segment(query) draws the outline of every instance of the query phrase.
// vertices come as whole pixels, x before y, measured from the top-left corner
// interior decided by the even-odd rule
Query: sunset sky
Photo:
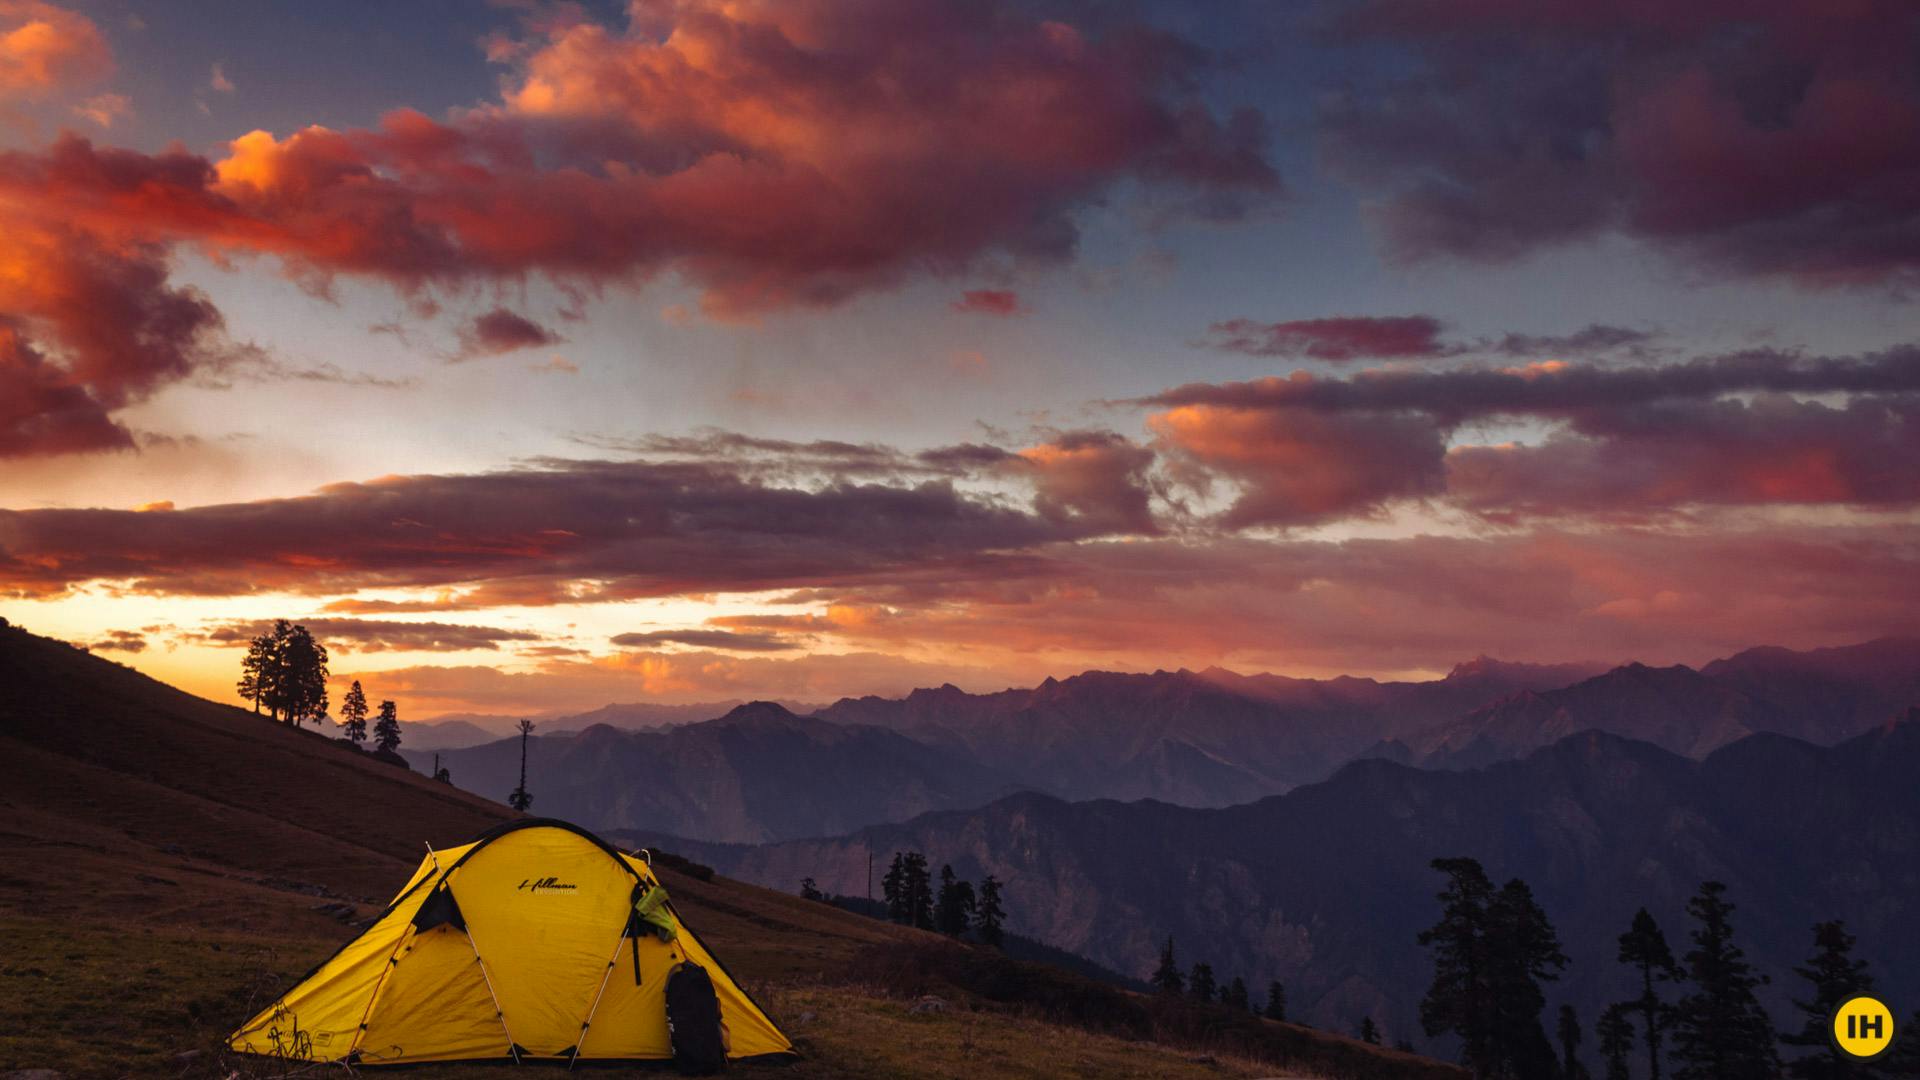
[[[1907,0],[1329,0],[1288,4],[874,0],[130,4],[0,0],[0,613],[205,695],[231,701],[244,639],[275,615],[303,620],[330,645],[337,684],[354,677],[410,714],[562,712],[618,701],[825,700],[950,682],[979,691],[1087,670],[1192,667],[1426,677],[1469,657],[1698,663],[1752,644],[1841,645],[1920,626],[1920,16]]]

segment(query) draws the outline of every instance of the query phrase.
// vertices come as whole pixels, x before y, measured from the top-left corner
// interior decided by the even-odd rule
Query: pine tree
[[[905,888],[906,876],[903,853],[896,851],[883,881],[883,894],[889,921],[904,924],[910,921]]]
[[[1162,993],[1171,994],[1180,994],[1184,988],[1185,982],[1177,964],[1173,938],[1169,935],[1162,949],[1158,965],[1149,981]]]
[[[282,718],[295,726],[308,721],[320,722],[328,710],[327,682],[329,677],[327,649],[302,625],[293,625],[279,644],[278,651],[279,676],[275,684],[276,698]]]
[[[1221,1003],[1238,1011],[1250,1011],[1248,988],[1243,978],[1239,976],[1235,976],[1222,992]]]
[[[1661,929],[1644,906],[1636,912],[1629,930],[1619,938],[1618,962],[1637,968],[1640,977],[1641,993],[1635,998],[1618,1004],[1619,1009],[1639,1013],[1642,1034],[1648,1054],[1650,1080],[1661,1080],[1663,1039],[1675,1019],[1673,1008],[1660,997],[1658,984],[1678,981],[1682,975]]]
[[[360,682],[356,679],[343,700],[341,714],[341,725],[345,730],[346,737],[356,748],[367,739],[367,717],[369,713],[368,703]]]
[[[517,724],[521,737],[521,754],[519,782],[515,790],[508,795],[508,803],[514,809],[523,813],[530,809],[533,802],[533,797],[527,788],[527,771],[528,747],[530,735],[535,726],[531,720],[523,719]]]
[[[825,899],[824,895],[819,889],[815,881],[811,876],[806,876],[801,882],[799,895],[804,899],[818,901]]]
[[[1540,983],[1554,981],[1568,963],[1552,925],[1524,882],[1514,878],[1496,892],[1481,866],[1470,858],[1435,859],[1431,866],[1448,876],[1448,887],[1437,895],[1443,906],[1441,922],[1421,934],[1418,941],[1434,950],[1435,977],[1421,1004],[1422,1023],[1428,1035],[1454,1034],[1462,1040],[1462,1060],[1476,1076],[1549,1076],[1555,1069],[1553,1050],[1540,1019],[1546,1001]]]
[[[1770,1080],[1779,1073],[1772,1023],[1754,995],[1754,989],[1768,980],[1754,973],[1733,939],[1730,917],[1736,907],[1725,899],[1725,885],[1709,880],[1686,907],[1698,924],[1690,936],[1695,946],[1682,958],[1688,979],[1695,989],[1678,1003],[1674,1034],[1675,1080]]]
[[[397,713],[396,703],[390,699],[381,702],[379,714],[373,730],[373,739],[376,751],[388,753],[394,753],[401,743],[402,739]]]
[[[1633,1048],[1633,1027],[1627,1016],[1629,1006],[1623,1003],[1609,1006],[1603,1011],[1595,1029],[1599,1050],[1606,1064],[1605,1080],[1630,1080],[1628,1060]]]
[[[920,929],[934,930],[933,918],[935,905],[926,858],[922,853],[908,851],[903,861],[904,893],[910,925]]]
[[[942,867],[934,920],[935,928],[940,932],[956,938],[963,936],[972,922],[977,909],[977,903],[971,883],[957,878],[949,864]]]
[[[976,936],[981,943],[996,949],[1001,948],[1004,940],[1003,928],[1005,913],[1001,901],[1001,885],[993,875],[989,874],[981,883],[974,925]]]
[[[1188,977],[1188,994],[1193,1000],[1203,1003],[1212,1003],[1215,999],[1217,986],[1214,974],[1210,964],[1204,961],[1194,963]]]
[[[1268,1019],[1284,1022],[1287,1020],[1287,1004],[1284,986],[1279,980],[1272,980],[1270,984],[1267,999],[1261,1014]]]
[[[1487,948],[1489,932],[1488,908],[1493,898],[1493,886],[1478,862],[1469,858],[1433,859],[1432,868],[1448,876],[1447,885],[1437,896],[1443,907],[1440,921],[1419,935],[1418,943],[1433,950],[1435,970],[1433,981],[1420,1004],[1421,1023],[1427,1035],[1455,1034],[1462,1042],[1461,1059],[1476,1076],[1488,1076],[1494,1065],[1495,1017],[1490,987]]]
[[[1555,1068],[1555,1057],[1542,1020],[1546,1000],[1541,983],[1556,981],[1569,962],[1561,949],[1556,932],[1525,883],[1515,878],[1504,885],[1488,907],[1489,937],[1487,952],[1491,989],[1497,1023],[1495,1030],[1496,1059],[1508,1075],[1519,1077],[1549,1077]]]
[[[254,640],[260,644],[259,669],[255,677],[256,692],[266,708],[269,718],[278,721],[282,719],[282,707],[286,699],[289,671],[286,654],[286,643],[292,632],[292,624],[286,619],[276,619],[271,629],[263,636]]]
[[[1874,984],[1864,960],[1854,960],[1852,953],[1856,940],[1839,920],[1816,924],[1813,928],[1815,952],[1804,967],[1795,967],[1794,972],[1813,986],[1811,999],[1793,1003],[1806,1018],[1800,1032],[1782,1035],[1780,1040],[1784,1045],[1812,1049],[1812,1053],[1788,1063],[1788,1074],[1800,1080],[1853,1080],[1874,1075],[1864,1063],[1842,1055],[1832,1042],[1830,1026],[1833,1014],[1845,1000],[1871,991]]]
[[[269,632],[254,636],[250,641],[248,651],[242,662],[242,674],[236,688],[241,697],[252,702],[255,714],[259,714],[270,695],[270,689],[277,663],[276,656],[277,643],[273,634]]]
[[[1373,1045],[1378,1045],[1380,1041],[1379,1031],[1371,1016],[1363,1017],[1358,1029],[1358,1036],[1362,1042]]]
[[[1558,1013],[1556,1034],[1561,1050],[1561,1077],[1565,1080],[1585,1080],[1590,1075],[1585,1067],[1578,1059],[1578,1049],[1582,1039],[1582,1033],[1575,1008],[1570,1004],[1563,1004]]]
[[[1909,1077],[1920,1076],[1920,1039],[1911,1033],[1920,1031],[1920,1012],[1916,1012],[1903,1027],[1896,1026],[1896,1039],[1885,1057],[1875,1060],[1874,1064],[1881,1069],[1884,1075],[1892,1077]]]

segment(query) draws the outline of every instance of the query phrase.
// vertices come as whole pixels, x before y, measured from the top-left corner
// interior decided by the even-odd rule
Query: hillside
[[[1684,901],[1703,879],[1728,883],[1743,944],[1760,968],[1776,976],[1768,1001],[1781,1016],[1814,921],[1844,917],[1884,989],[1899,1001],[1920,992],[1920,799],[1920,709],[1907,718],[1827,748],[1773,734],[1752,735],[1697,761],[1639,741],[1591,732],[1576,734],[1519,760],[1472,771],[1425,771],[1378,760],[1354,763],[1326,782],[1244,806],[1213,810],[1105,800],[1072,803],[1037,795],[1014,796],[973,812],[938,814],[841,838],[746,848],[697,848],[698,857],[745,879],[781,885],[809,874],[828,890],[858,891],[869,850],[883,863],[896,850],[918,850],[969,879],[992,873],[1006,883],[1011,928],[1139,977],[1151,970],[1160,940],[1171,933],[1188,959],[1208,959],[1223,976],[1244,975],[1252,986],[1282,978],[1299,1013],[1321,1027],[1345,1026],[1364,1014],[1380,1018],[1390,1038],[1417,1034],[1416,1005],[1432,970],[1414,935],[1434,920],[1432,857],[1464,854],[1481,860],[1496,879],[1519,875],[1530,883],[1559,928],[1574,965],[1553,1000],[1572,1000],[1586,1017],[1628,993],[1612,945],[1639,905],[1648,905],[1676,943],[1685,941]]]
[[[192,697],[66,645],[0,626],[0,758],[8,768],[0,800],[0,940],[0,1066],[54,1069],[67,1078],[166,1075],[191,1080],[266,1075],[217,1049],[227,1030],[357,932],[351,924],[374,915],[417,864],[424,846],[459,843],[511,815],[505,808],[361,755],[321,735],[287,729],[243,711]],[[954,951],[925,936],[779,892],[663,866],[662,876],[685,917],[795,1037],[807,1058],[791,1067],[743,1069],[786,1077],[1007,1076],[1259,1076],[1274,1068],[1226,1053],[1164,1043],[1168,1031],[1118,1032],[1055,1024],[1033,1010],[923,976],[876,982],[876,962]],[[1263,1024],[1320,1075],[1452,1076],[1458,1071],[1289,1025]],[[409,1071],[425,1079],[522,1075],[492,1067],[452,1066]],[[945,1012],[911,1012],[907,995],[931,987],[948,995]]]
[[[536,794],[536,810],[603,829],[646,828],[706,840],[748,842],[839,834],[876,822],[904,820],[931,810],[971,808],[1017,789],[1005,776],[958,755],[877,727],[838,724],[796,715],[774,702],[741,705],[721,718],[659,731],[627,731],[599,723],[575,735],[532,735],[527,753],[528,789]],[[502,798],[518,784],[521,742],[516,738],[438,753],[456,786]],[[428,768],[433,753],[409,754],[417,767]]]

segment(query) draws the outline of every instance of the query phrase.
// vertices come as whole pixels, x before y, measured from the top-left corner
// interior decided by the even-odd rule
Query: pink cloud
[[[1022,313],[1025,309],[1017,292],[1010,290],[982,289],[965,291],[961,298],[951,305],[954,310],[961,313],[980,314],[1004,317]]]
[[[502,307],[497,307],[473,319],[460,331],[461,349],[456,357],[461,359],[498,355],[524,349],[560,344],[565,340],[553,331],[517,313]]]
[[[1189,404],[1152,415],[1148,423],[1167,452],[1194,464],[1206,475],[1224,477],[1240,485],[1241,493],[1224,515],[1223,523],[1231,527],[1308,524],[1375,513],[1392,500],[1441,494],[1444,485],[1442,430],[1428,418],[1397,414],[1324,414],[1302,409],[1251,409]]]

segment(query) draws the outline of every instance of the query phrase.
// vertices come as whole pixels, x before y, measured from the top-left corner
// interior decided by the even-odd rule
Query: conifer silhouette
[[[1004,939],[1003,926],[1006,914],[1001,902],[1001,883],[990,873],[982,880],[974,924],[975,933],[981,943],[994,948],[1002,947]]]
[[[527,758],[529,737],[535,726],[531,720],[521,719],[518,726],[521,737],[521,752],[520,773],[518,787],[508,796],[508,803],[514,809],[523,813],[530,809],[534,798],[527,788]]]
[[[1736,907],[1725,898],[1725,885],[1714,880],[1704,883],[1686,908],[1698,923],[1690,935],[1694,946],[1682,959],[1692,991],[1676,1005],[1673,1054],[1678,1065],[1675,1080],[1770,1080],[1780,1072],[1772,1023],[1753,991],[1768,980],[1754,973],[1734,940],[1730,916]]]
[[[401,744],[402,738],[396,703],[390,699],[381,702],[379,714],[373,730],[373,739],[376,751],[388,753],[394,753]]]
[[[1169,936],[1163,946],[1158,964],[1149,982],[1164,994],[1180,994],[1185,986],[1185,981],[1177,965],[1173,937]]]

